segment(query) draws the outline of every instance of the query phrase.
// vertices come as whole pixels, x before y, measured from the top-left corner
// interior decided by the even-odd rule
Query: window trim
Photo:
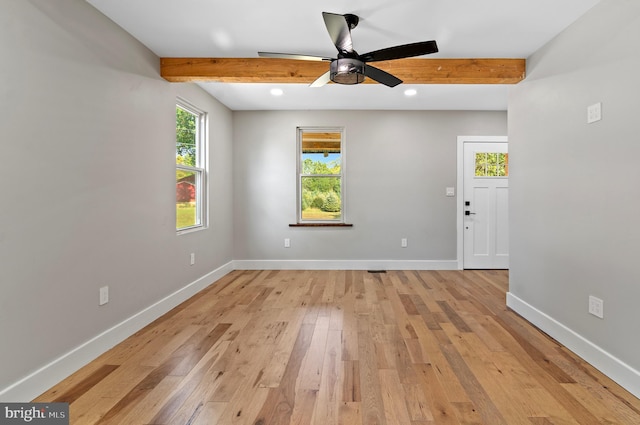
[[[302,126],[296,128],[297,132],[296,159],[296,169],[297,175],[296,190],[297,194],[296,199],[296,224],[289,226],[294,227],[329,227],[333,226],[338,227],[348,227],[353,226],[346,224],[346,208],[345,204],[346,194],[346,151],[345,147],[346,131],[344,127],[338,126],[321,126],[317,127],[313,126]],[[340,177],[340,192],[341,213],[340,220],[314,220],[302,219],[302,178],[305,177]],[[302,135],[306,132],[327,132],[340,133],[340,175],[318,175],[302,174]]]
[[[195,106],[182,98],[178,97],[175,103],[176,108],[179,108],[196,116],[196,166],[190,166],[175,163],[176,170],[181,170],[195,173],[196,179],[196,225],[181,228],[177,228],[177,219],[176,222],[176,234],[180,235],[208,228],[208,215],[209,209],[207,193],[208,181],[208,140],[208,116],[207,112]]]

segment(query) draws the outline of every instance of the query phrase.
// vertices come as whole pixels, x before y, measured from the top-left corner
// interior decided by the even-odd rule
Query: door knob
[[[465,211],[465,214],[466,216],[470,215],[474,215],[477,214],[469,211]]]

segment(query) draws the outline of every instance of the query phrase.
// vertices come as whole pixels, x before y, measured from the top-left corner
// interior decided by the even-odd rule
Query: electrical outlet
[[[289,238],[285,238],[284,241],[284,247],[286,248],[290,248],[290,240]]]
[[[191,253],[190,256],[190,265],[194,265],[195,263],[195,253]]]
[[[109,301],[109,288],[108,286],[104,286],[99,289],[99,305],[101,306],[107,304]]]
[[[589,313],[593,315],[602,319],[603,319],[603,300],[593,296],[589,296]]]
[[[601,108],[602,106],[600,102],[595,104],[588,106],[587,111],[587,123],[593,123],[598,121],[602,119],[601,112]]]
[[[408,246],[407,239],[408,238],[402,238],[401,241],[401,246],[402,248],[406,248]]]

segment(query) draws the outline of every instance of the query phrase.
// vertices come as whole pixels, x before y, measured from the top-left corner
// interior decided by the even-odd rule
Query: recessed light
[[[282,96],[284,92],[283,91],[282,89],[278,88],[272,88],[270,91],[271,95],[276,96]]]
[[[417,90],[415,89],[406,89],[404,92],[405,96],[412,97],[410,96],[415,96],[417,94]]]

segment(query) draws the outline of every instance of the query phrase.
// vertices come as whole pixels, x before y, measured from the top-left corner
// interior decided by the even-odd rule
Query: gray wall
[[[506,135],[506,112],[354,111],[278,111],[274,112],[233,112],[234,168],[235,260],[394,260],[411,261],[456,260],[456,197],[445,197],[445,187],[456,186],[456,144],[458,135]],[[290,228],[288,224],[296,222],[296,126],[342,126],[346,128],[345,210],[347,220],[354,228]],[[283,248],[283,238],[291,238],[291,248]],[[408,248],[400,248],[400,239],[408,238]]]
[[[637,224],[640,207],[640,150],[638,121],[640,113],[640,2],[628,0],[604,0],[585,16],[528,60],[527,79],[512,89],[509,104],[511,259],[510,292],[638,371],[640,367],[640,340],[637,327],[640,322],[640,271],[636,263],[640,254],[640,228]],[[586,313],[589,294],[604,299],[604,321]],[[602,101],[603,121],[586,124],[587,106]]]
[[[231,112],[194,85],[171,85],[159,77],[159,59],[82,0],[1,0],[0,21],[0,118],[2,163],[0,177],[0,390],[31,372],[173,292],[232,260]],[[209,230],[178,236],[175,231],[175,96],[181,96],[210,113],[212,218]],[[98,308],[98,287],[110,285],[111,303]],[[189,266],[189,252],[196,252],[196,265]]]

